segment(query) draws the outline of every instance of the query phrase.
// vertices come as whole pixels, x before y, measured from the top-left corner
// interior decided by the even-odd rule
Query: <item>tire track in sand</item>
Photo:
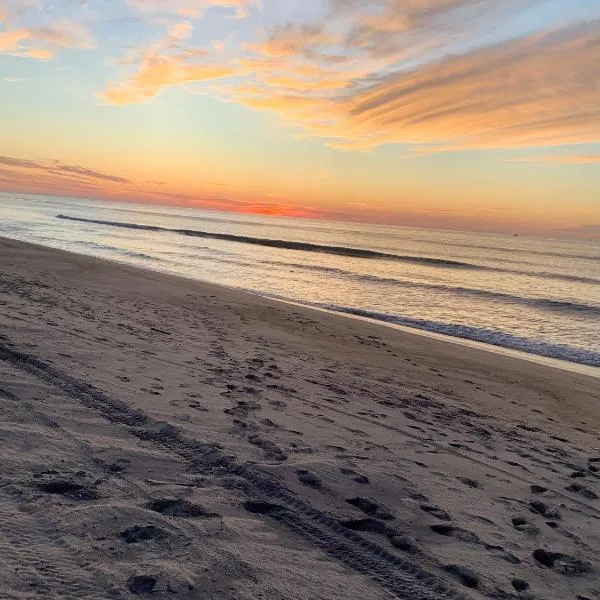
[[[288,490],[281,481],[257,468],[237,464],[234,458],[226,456],[215,446],[184,436],[178,429],[167,422],[157,420],[119,400],[111,397],[87,383],[77,379],[36,357],[7,346],[4,339],[0,344],[0,358],[52,385],[87,407],[99,412],[110,422],[125,426],[135,436],[188,460],[195,469],[235,480],[234,486],[241,488],[258,505],[265,505],[265,510],[254,511],[265,515],[353,570],[369,578],[394,597],[405,600],[467,600],[467,597],[416,564],[394,555],[378,544],[369,541],[298,498]]]

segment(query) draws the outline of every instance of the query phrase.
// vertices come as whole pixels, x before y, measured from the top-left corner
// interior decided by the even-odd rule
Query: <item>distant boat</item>
[[[520,234],[517,233],[513,234],[513,237],[519,237],[519,235]]]

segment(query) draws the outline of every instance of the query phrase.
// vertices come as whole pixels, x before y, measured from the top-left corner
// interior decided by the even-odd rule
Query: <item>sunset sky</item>
[[[600,0],[0,0],[0,190],[160,203],[262,213],[494,231],[540,231],[581,228],[582,234],[600,229]]]

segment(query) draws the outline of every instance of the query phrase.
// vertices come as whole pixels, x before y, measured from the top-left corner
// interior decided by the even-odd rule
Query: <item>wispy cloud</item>
[[[0,52],[16,56],[26,57],[41,60],[49,60],[55,57],[59,49],[90,49],[94,47],[94,41],[88,27],[83,24],[68,20],[62,20],[47,26],[15,28],[8,27],[5,31],[0,31]]]
[[[542,9],[550,0],[323,0],[324,10],[311,21],[288,23],[265,32],[254,28],[255,39],[241,44],[220,32],[217,41],[205,36],[205,47],[199,47],[193,28],[208,10],[220,11],[222,17],[242,17],[261,6],[259,0],[122,0],[130,15],[166,32],[155,43],[129,48],[112,64],[119,72],[96,97],[103,103],[118,106],[147,102],[169,87],[180,86],[197,93],[199,88],[187,85],[202,82],[203,93],[259,111],[270,111],[304,131],[300,134],[320,138],[329,146],[343,151],[369,151],[387,143],[408,146],[408,156],[475,149],[506,149],[560,146],[600,142],[600,86],[596,85],[600,52],[600,20],[577,23],[490,44],[490,29],[496,20],[513,18],[525,9]],[[63,48],[93,48],[92,34],[83,21],[61,20],[39,27],[12,27],[17,13],[32,2],[15,0],[15,8],[0,15],[0,53],[50,60]],[[558,164],[595,164],[595,157],[565,157],[528,160]]]
[[[193,26],[188,22],[181,22],[170,26],[165,36],[153,45],[138,58],[134,56],[125,60],[125,64],[133,62],[137,70],[120,84],[108,86],[105,91],[98,93],[97,97],[106,104],[119,105],[144,102],[154,97],[165,87],[228,77],[235,74],[237,70],[234,65],[224,64],[211,60],[206,50],[195,48],[181,49],[181,43],[190,37]]]
[[[164,57],[151,57],[144,60],[139,70],[130,78],[118,85],[108,86],[106,90],[97,94],[98,99],[108,104],[119,105],[143,102],[154,97],[163,89],[168,86],[217,79],[235,75],[235,70],[227,65],[209,64],[191,64],[187,62],[187,56],[183,55]]]
[[[330,146],[346,150],[366,150],[388,143],[408,144],[424,152],[454,151],[475,148],[512,148],[561,145],[600,141],[600,88],[595,84],[600,56],[600,20],[555,31],[532,35],[425,64],[406,71],[400,68],[388,73],[343,78],[344,69],[332,71],[330,67],[312,81],[311,93],[298,94],[295,82],[287,88],[283,79],[276,80],[277,85],[269,85],[273,80],[263,79],[258,87],[232,90],[233,97],[248,106],[276,111],[286,118],[301,125],[313,135],[325,138]],[[337,76],[343,83],[334,94],[324,95],[318,85],[322,81],[334,81]]]
[[[54,160],[36,161],[4,156],[0,156],[0,165],[13,168],[27,170],[33,170],[54,176],[99,182],[108,182],[118,184],[126,184],[130,182],[125,178],[80,166],[66,164]]]
[[[275,112],[283,119],[304,129],[306,135],[320,137],[330,146],[341,150],[367,151],[387,143],[408,145],[413,156],[449,151],[555,146],[600,142],[600,87],[595,84],[600,56],[600,20],[527,35],[485,47],[480,44],[458,54],[448,54],[449,48],[495,18],[517,14],[525,8],[542,7],[547,0],[388,0],[375,0],[367,5],[361,0],[330,0],[327,17],[317,22],[289,24],[276,28],[262,38],[246,44],[241,56],[226,56],[222,51],[173,48],[168,44],[171,34],[138,57],[136,71],[118,84],[109,85],[98,97],[105,102],[118,105],[144,102],[156,96],[164,87],[237,76],[234,83],[207,83],[213,95],[258,110]],[[215,6],[244,9],[254,3],[242,0],[209,0],[162,2],[155,0],[131,0],[138,10],[189,11]]]

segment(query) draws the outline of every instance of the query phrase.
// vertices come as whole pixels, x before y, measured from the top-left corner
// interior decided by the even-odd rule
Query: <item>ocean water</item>
[[[596,242],[423,229],[236,214],[194,209],[0,193],[0,235],[238,288],[258,294],[340,312],[592,366],[600,366],[600,242]]]

